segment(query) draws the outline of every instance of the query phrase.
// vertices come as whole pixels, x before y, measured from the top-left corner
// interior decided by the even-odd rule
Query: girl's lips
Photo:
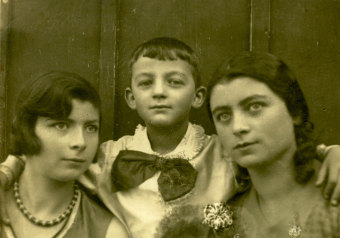
[[[84,163],[85,161],[85,160],[77,158],[64,158],[63,160],[70,162],[80,163]]]
[[[233,148],[236,149],[241,149],[246,147],[257,143],[258,142],[241,142],[243,143],[239,143]]]

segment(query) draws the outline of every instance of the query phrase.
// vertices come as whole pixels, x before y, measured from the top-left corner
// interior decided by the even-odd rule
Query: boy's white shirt
[[[182,197],[172,201],[164,202],[158,190],[158,185],[157,180],[160,174],[160,171],[137,187],[126,191],[112,191],[111,168],[116,157],[121,150],[135,150],[151,154],[158,154],[152,150],[147,134],[147,129],[139,124],[133,136],[125,136],[116,141],[108,141],[102,144],[100,154],[97,163],[91,165],[89,171],[79,179],[84,186],[96,193],[111,212],[115,214],[127,227],[133,237],[144,237],[148,238],[156,236],[157,229],[162,219],[170,215],[173,208],[185,205],[205,205],[211,203],[225,201],[235,193],[237,187],[234,173],[234,167],[230,158],[225,158],[222,154],[221,148],[216,135],[209,136],[204,133],[204,129],[201,126],[189,124],[186,134],[176,148],[171,152],[163,156],[170,158],[180,158],[187,159],[199,173],[194,187],[192,191]]]

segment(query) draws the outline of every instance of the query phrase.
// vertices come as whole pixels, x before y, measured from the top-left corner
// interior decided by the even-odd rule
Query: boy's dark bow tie
[[[125,190],[136,187],[154,175],[158,171],[162,171],[158,179],[158,184],[159,190],[165,202],[167,201],[173,200],[187,194],[194,187],[197,175],[197,171],[193,167],[187,160],[174,158],[175,159],[166,159],[158,156],[137,151],[127,150],[121,150],[114,162],[111,173],[113,185],[115,186],[116,190]]]

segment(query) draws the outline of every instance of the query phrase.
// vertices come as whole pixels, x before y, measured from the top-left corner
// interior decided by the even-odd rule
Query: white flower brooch
[[[229,229],[233,224],[233,218],[232,220],[233,213],[230,208],[230,207],[226,205],[223,203],[215,203],[213,204],[209,204],[205,206],[204,211],[204,217],[203,224],[205,224],[216,231],[222,231],[225,229]]]

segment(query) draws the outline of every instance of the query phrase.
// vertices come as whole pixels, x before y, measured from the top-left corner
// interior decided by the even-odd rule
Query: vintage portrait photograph
[[[287,238],[340,238],[340,0],[42,0],[0,0],[0,238]]]

